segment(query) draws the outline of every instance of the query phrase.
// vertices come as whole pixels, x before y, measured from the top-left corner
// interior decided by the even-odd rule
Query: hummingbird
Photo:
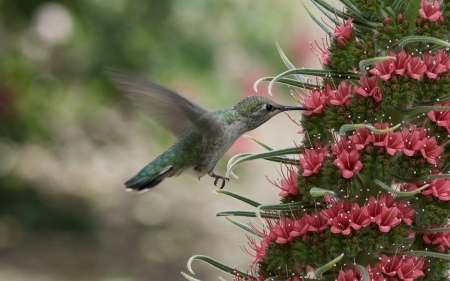
[[[279,113],[292,110],[303,110],[307,108],[296,106],[286,106],[278,104],[269,99],[259,96],[248,96],[236,104],[233,108],[223,109],[211,112],[206,110],[192,101],[167,88],[141,76],[126,72],[114,70],[108,72],[116,87],[145,111],[158,123],[173,133],[177,138],[173,145],[143,168],[134,176],[124,183],[126,190],[138,192],[146,191],[162,182],[165,178],[177,176],[184,172],[189,172],[200,178],[207,174],[215,179],[213,184],[217,186],[218,180],[222,181],[220,188],[224,187],[229,178],[217,174],[213,171],[217,163],[241,135],[258,127]]]

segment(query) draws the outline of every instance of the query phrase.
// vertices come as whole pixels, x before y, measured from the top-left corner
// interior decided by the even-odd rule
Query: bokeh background
[[[218,211],[250,208],[223,195],[214,194],[213,178],[205,177],[200,181],[189,175],[167,180],[149,192],[135,196],[125,193],[122,184],[172,143],[175,138],[138,110],[115,89],[105,75],[105,67],[118,67],[145,74],[187,96],[210,110],[231,107],[246,95],[255,94],[252,88],[255,80],[264,76],[272,76],[286,70],[274,45],[276,41],[296,66],[318,67],[318,60],[310,50],[309,42],[323,35],[307,14],[300,1],[226,0],[220,1],[198,0],[71,0],[49,2],[38,0],[0,0],[0,280],[101,280],[105,281],[184,280],[180,272],[187,272],[186,261],[194,254],[204,254],[246,271],[252,260],[242,252],[239,245],[247,242],[244,232],[215,215]],[[281,167],[264,161],[256,161],[239,167],[235,172],[241,177],[227,182],[226,189],[252,198],[263,203],[276,203],[278,190],[267,181],[279,179]],[[263,126],[249,134],[277,148],[293,146],[300,129],[281,113]],[[248,139],[241,138],[219,163],[216,172],[225,174],[227,160],[237,153],[263,151]],[[202,280],[218,280],[219,275],[229,280],[233,278],[201,262],[193,262],[196,277]],[[273,99],[279,103],[294,104],[288,89],[279,87]],[[260,84],[258,94],[267,95],[266,84]]]

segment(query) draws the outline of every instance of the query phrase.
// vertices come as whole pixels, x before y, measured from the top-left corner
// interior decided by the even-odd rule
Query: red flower
[[[393,256],[389,258],[389,257],[383,254],[380,258],[379,264],[378,264],[382,272],[386,275],[392,277],[396,275],[398,270],[402,265],[402,261],[401,257]]]
[[[427,134],[424,128],[422,127],[414,127],[414,125],[411,125],[409,131],[406,127],[402,130],[402,134],[404,145],[403,151],[405,155],[409,156],[413,156],[416,151],[420,151],[426,142],[427,140]]]
[[[351,24],[353,20],[352,18],[348,18],[348,20],[344,21],[342,26],[336,26],[336,28],[334,30],[334,34],[333,34],[339,44],[343,46],[345,45],[346,41],[351,40],[353,37],[353,29],[351,25]]]
[[[450,232],[437,232],[435,233],[425,233],[423,236],[424,244],[429,244],[436,245],[436,249],[441,252],[443,252],[450,247]]]
[[[330,103],[334,105],[341,105],[343,104],[348,107],[350,106],[350,92],[352,88],[352,86],[342,81],[339,85],[337,90],[330,91],[329,96],[330,94]]]
[[[386,147],[386,151],[391,155],[393,155],[398,151],[402,151],[404,148],[404,143],[403,139],[402,134],[401,132],[395,132],[395,133],[391,131],[387,133],[387,135],[384,139],[384,143]]]
[[[372,140],[374,145],[377,146],[385,146],[385,139],[387,135],[387,133],[382,134],[378,134],[372,133]],[[384,123],[382,124],[376,123],[372,126],[377,129],[385,129],[389,128],[389,123]]]
[[[270,240],[268,236],[262,239],[259,247],[258,245],[253,237],[247,236],[248,240],[248,244],[250,248],[254,251],[255,251],[255,254],[252,254],[243,247],[241,249],[251,257],[253,258],[253,263],[264,260],[266,247],[270,244]]]
[[[313,174],[317,174],[319,173],[319,169],[322,167],[322,163],[325,157],[328,150],[329,145],[327,145],[323,147],[321,147],[319,143],[316,143],[314,149],[305,149],[303,155],[302,153],[303,158],[300,158],[301,168],[302,166],[303,171],[302,176],[309,176]]]
[[[306,213],[305,218],[308,224],[309,224],[308,229],[308,231],[315,232],[323,231],[323,230],[327,229],[328,225],[328,221],[324,215],[320,213],[312,213],[311,215],[307,214]]]
[[[421,277],[425,275],[423,271],[422,270],[424,267],[424,262],[422,258],[418,258],[413,256],[409,256],[405,258],[404,258],[400,267],[398,270],[398,276],[403,280],[408,281],[412,281]]]
[[[275,224],[271,230],[269,235],[271,239],[275,240],[276,243],[280,244],[284,244],[292,241],[293,237],[290,236],[291,231],[294,229],[292,220],[289,218],[285,217],[285,218],[278,220]]]
[[[422,156],[427,159],[427,161],[431,164],[436,164],[436,158],[440,156],[443,151],[442,147],[437,145],[436,140],[437,139],[433,136],[426,141],[422,149],[421,150]]]
[[[381,232],[389,232],[390,228],[397,225],[401,222],[398,217],[398,209],[395,207],[388,208],[384,206],[383,206],[380,213],[374,218],[374,222],[378,225]]]
[[[362,227],[369,225],[371,221],[365,210],[366,207],[360,208],[359,204],[354,203],[352,207],[351,213],[352,217],[351,222],[351,226],[353,229],[358,230]]]
[[[297,186],[297,172],[293,169],[289,169],[288,167],[288,176],[285,176],[283,172],[283,179],[281,180],[281,184],[279,196],[285,197],[289,195],[297,195],[299,194],[299,190]]]
[[[345,271],[341,270],[340,269],[339,274],[336,280],[337,281],[359,281],[364,280],[363,276],[361,274],[358,270],[350,269],[345,269]]]
[[[352,136],[349,136],[350,141],[355,145],[356,150],[360,150],[362,149],[368,144],[372,141],[372,137],[368,130],[365,128],[362,128],[355,130]]]
[[[447,67],[439,62],[441,62],[441,55],[432,56],[430,53],[426,52],[423,56],[423,61],[427,68],[426,74],[428,78],[434,79],[435,78],[440,74],[447,71]]]
[[[397,208],[399,212],[398,215],[398,217],[402,219],[407,225],[411,225],[412,221],[411,218],[415,217],[415,210],[411,207],[408,206],[410,205],[406,202],[401,202],[397,204]]]
[[[390,51],[389,52],[389,56],[392,56],[396,58],[396,59],[394,62],[394,72],[399,75],[405,74],[404,73],[405,71],[409,62],[411,59],[410,55],[408,54],[403,50],[400,53],[396,54]]]
[[[350,152],[354,150],[356,150],[356,146],[350,141],[348,139],[342,138],[336,142],[336,144],[331,147],[333,154],[337,155],[341,154],[344,150],[348,152]]]
[[[407,67],[407,72],[410,77],[414,79],[419,80],[422,75],[427,71],[427,67],[422,61],[420,57],[412,57]]]
[[[419,13],[423,18],[428,20],[432,22],[437,21],[442,15],[443,14],[439,11],[440,7],[439,2],[436,0],[432,1],[434,2],[429,2],[426,0],[422,0],[421,4],[421,8],[419,9]]]
[[[311,95],[305,97],[303,100],[302,106],[303,106],[308,109],[302,112],[303,114],[308,116],[313,114],[321,114],[324,107],[327,104],[328,98],[323,92],[315,90],[311,90]]]
[[[336,156],[338,157],[333,162],[333,164],[339,168],[340,172],[344,178],[349,178],[353,177],[354,173],[362,169],[363,165],[362,164],[360,160],[359,162],[359,155],[356,149],[349,152],[348,152],[344,149],[341,154]]]
[[[432,180],[431,182],[427,182],[430,184],[426,189],[422,190],[421,194],[428,195],[432,195],[436,197],[440,200],[446,201],[450,200],[450,183],[449,179],[443,178],[444,179],[440,179]]]
[[[378,77],[376,76],[368,77],[364,76],[360,78],[359,85],[354,87],[354,91],[355,95],[359,95],[364,97],[373,96],[375,91],[382,91],[377,87],[377,83]]]
[[[385,60],[374,63],[374,68],[369,71],[372,75],[374,75],[378,77],[384,81],[388,80],[390,77],[395,68],[394,65],[394,61],[391,59],[387,59],[389,60]]]
[[[446,127],[446,128],[450,127],[450,111],[448,110],[442,111],[438,110],[434,110],[429,112],[428,112],[427,116],[434,122],[435,122],[437,126]],[[441,104],[436,103],[435,106],[450,106],[450,100],[446,102]]]
[[[303,216],[303,217],[293,222],[293,229],[290,233],[291,238],[292,237],[295,237],[306,234],[308,230],[309,226],[308,219],[307,221],[306,216]]]

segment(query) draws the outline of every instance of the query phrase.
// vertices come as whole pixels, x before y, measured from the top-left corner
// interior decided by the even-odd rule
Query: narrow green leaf
[[[253,137],[248,135],[244,135],[244,137],[245,137],[252,140],[266,149],[270,151],[275,150],[269,146],[270,145],[265,144],[261,141]]]
[[[201,280],[194,278],[190,276],[183,272],[181,272],[181,275],[187,279],[187,280],[192,281],[201,281]]]
[[[396,110],[401,112],[405,114],[416,116],[421,114],[426,113],[430,111],[450,111],[450,107],[438,106],[418,106],[416,107],[411,108],[407,109],[404,109],[396,108]]]
[[[296,69],[296,68],[289,60],[282,50],[278,43],[276,43],[276,46],[278,51],[280,55],[280,56],[288,69]],[[300,75],[294,75],[300,82],[305,83],[307,80],[304,76]]]
[[[217,213],[216,216],[220,217],[223,216],[234,216],[245,217],[256,218],[257,216],[255,212],[253,211],[236,211],[232,210],[230,211],[222,211]],[[261,218],[269,218],[274,219],[279,218],[279,214],[278,213],[262,212],[260,215]]]
[[[257,207],[261,205],[261,204],[257,202],[247,198],[239,195],[235,193],[221,189],[217,190],[214,190],[215,193],[220,194],[224,194],[239,200],[248,204],[254,207]]]
[[[353,265],[360,271],[363,276],[363,280],[366,281],[370,281],[370,278],[367,270],[366,267],[364,267],[358,264]]]
[[[448,232],[450,231],[450,227],[444,228],[429,228],[425,229],[420,227],[413,226],[411,229],[411,231],[413,231],[417,233],[433,233],[444,232]]]
[[[339,261],[341,260],[344,255],[345,254],[341,254],[341,255],[329,262],[323,266],[316,269],[314,273],[317,278],[320,279],[322,278],[322,274],[332,267]]]
[[[290,154],[298,154],[301,152],[296,148],[286,148],[288,149],[273,150],[271,151],[252,154],[247,155],[239,158],[234,157],[228,162],[227,166],[227,170],[226,177],[228,177],[231,173],[233,176],[232,170],[241,164],[248,161],[258,159],[262,159],[275,156],[282,156]]]
[[[228,221],[249,233],[253,235],[257,236],[261,238],[264,238],[264,236],[257,232],[255,232],[252,228],[247,225],[232,219],[228,217],[225,217]]]
[[[409,191],[400,191],[392,188],[381,181],[375,178],[374,183],[391,193],[396,195],[400,197],[407,197],[415,195],[419,193],[423,190],[427,188],[430,185],[428,184],[427,184],[415,190]]]
[[[277,80],[276,83],[284,85],[290,86],[307,89],[317,89],[321,88],[316,84],[314,84],[299,82],[299,81],[287,78],[282,78]],[[273,80],[273,77],[265,77],[258,79],[254,84],[254,91],[257,92],[257,86],[262,82],[269,82]]]
[[[285,212],[289,212],[301,209],[302,211],[306,207],[308,208],[312,206],[308,205],[304,205],[308,203],[302,202],[296,202],[292,203],[277,204],[271,205],[260,205],[260,206],[256,208],[255,212],[257,218],[264,222],[263,217],[261,214],[261,211],[268,211]]]
[[[436,179],[446,178],[450,178],[450,174],[437,174],[433,175],[430,175],[419,178],[412,179],[408,179],[402,178],[396,175],[392,175],[393,177],[399,181],[407,183],[422,183]]]
[[[332,34],[331,30],[327,28],[327,26],[317,19],[309,10],[304,4],[302,1],[302,4],[303,6],[310,16],[314,21],[325,33],[329,35]]]
[[[314,187],[310,189],[310,195],[313,197],[320,197],[328,195],[330,196],[334,196],[336,194],[333,191],[326,189],[315,187]]]
[[[446,41],[434,37],[424,36],[408,36],[403,38],[397,43],[397,44],[402,47],[408,44],[413,43],[420,43],[418,42],[425,43],[431,43],[442,46],[443,47],[450,47],[450,43]]]
[[[355,6],[354,6],[352,2],[348,0],[339,0],[340,2],[344,4],[347,9],[351,11],[360,18],[365,20],[370,21],[370,19],[366,18],[365,17],[363,13]]]
[[[330,77],[334,79],[355,79],[359,78],[363,75],[362,74],[353,72],[341,72],[329,70],[321,70],[305,68],[300,68],[302,69],[298,69],[288,70],[280,74],[272,79],[268,86],[268,91],[271,96],[273,96],[272,91],[271,91],[274,83],[278,81],[278,80],[287,76],[293,75],[296,74],[309,75],[321,77]]]
[[[396,60],[396,58],[391,56],[385,56],[383,57],[376,57],[364,60],[361,60],[359,63],[359,67],[362,73],[366,73],[366,67],[376,62],[393,59],[394,60]]]
[[[367,125],[365,124],[347,124],[340,127],[339,134],[343,136],[345,136],[345,134],[347,131],[354,130],[361,128],[363,128]]]
[[[430,257],[443,259],[446,260],[450,260],[450,255],[448,254],[443,254],[435,252],[427,251],[409,251],[407,252],[402,252],[402,255],[413,255]]]
[[[252,280],[256,280],[254,277],[250,276],[245,273],[222,263],[209,257],[201,255],[196,255],[191,257],[188,261],[187,266],[189,271],[193,274],[195,274],[192,269],[192,262],[195,260],[199,260],[207,263],[220,270],[230,274],[232,275],[236,275],[237,274],[246,278],[248,278]]]

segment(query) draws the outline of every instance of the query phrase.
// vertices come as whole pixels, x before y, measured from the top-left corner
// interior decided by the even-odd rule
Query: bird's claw
[[[212,173],[210,176],[215,178],[214,185],[217,186],[217,183],[220,178],[222,180],[222,184],[220,188],[221,189],[223,189],[225,185],[225,182],[230,180],[229,179],[229,178],[222,176]]]

